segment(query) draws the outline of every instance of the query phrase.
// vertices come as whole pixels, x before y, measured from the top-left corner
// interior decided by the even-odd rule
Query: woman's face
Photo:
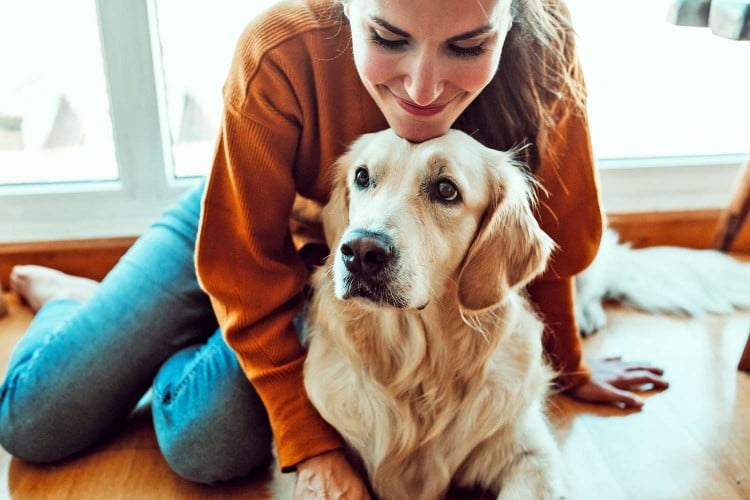
[[[351,26],[355,63],[361,80],[397,134],[413,142],[421,142],[444,134],[460,115],[492,79],[497,69],[504,41],[511,23],[510,8],[511,0],[347,0],[346,10]]]

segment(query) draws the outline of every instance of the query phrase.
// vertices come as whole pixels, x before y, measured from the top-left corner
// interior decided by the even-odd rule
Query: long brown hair
[[[586,92],[575,52],[575,34],[567,7],[559,0],[512,0],[513,24],[505,42],[498,71],[490,83],[459,118],[453,126],[472,135],[486,146],[502,150],[523,146],[524,160],[532,171],[536,171],[549,136],[562,112],[582,113],[585,107]]]

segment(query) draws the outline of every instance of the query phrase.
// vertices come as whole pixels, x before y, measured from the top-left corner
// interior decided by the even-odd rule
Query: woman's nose
[[[406,72],[404,83],[406,91],[413,103],[422,106],[428,106],[434,103],[443,92],[445,85],[439,61],[436,56],[423,53],[416,53],[412,58]]]

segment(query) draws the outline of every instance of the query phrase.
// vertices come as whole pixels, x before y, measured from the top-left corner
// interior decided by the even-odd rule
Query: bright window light
[[[610,0],[567,0],[579,35],[579,49],[589,93],[589,111],[595,155],[600,159],[711,156],[747,154],[750,150],[750,43],[730,40],[712,34],[709,28],[679,27],[666,22],[670,2],[662,0],[630,0],[625,2]]]
[[[279,0],[216,0],[209,2],[202,0],[156,0],[157,25],[160,44],[168,121],[173,168],[174,177],[186,177],[206,174],[210,168],[222,110],[221,88],[227,76],[236,43],[242,31],[253,18]]]
[[[0,80],[0,185],[86,181],[117,180],[118,172],[115,157],[95,3],[89,0],[28,0],[21,2],[0,2],[0,66],[2,73]]]

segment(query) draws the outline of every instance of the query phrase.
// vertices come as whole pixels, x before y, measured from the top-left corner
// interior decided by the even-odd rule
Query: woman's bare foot
[[[47,302],[54,299],[73,299],[81,301],[88,299],[98,286],[99,282],[86,278],[69,275],[51,268],[34,265],[19,265],[12,268],[10,276],[10,283],[11,289],[18,293],[34,311],[38,311]]]

